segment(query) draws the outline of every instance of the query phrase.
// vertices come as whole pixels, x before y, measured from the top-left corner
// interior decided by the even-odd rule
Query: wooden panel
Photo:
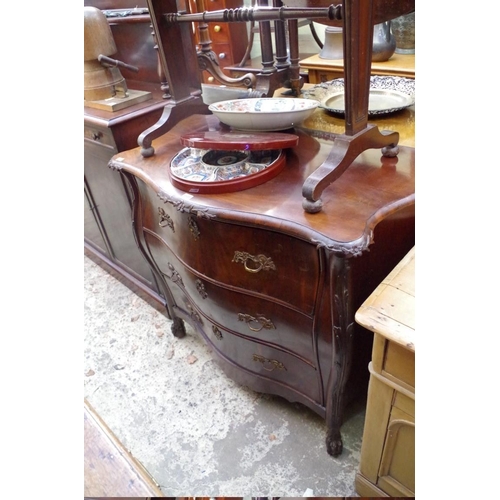
[[[415,354],[401,346],[393,342],[388,342],[383,370],[383,376],[390,376],[399,383],[403,382],[414,389],[415,385]]]
[[[369,386],[365,424],[363,435],[363,446],[361,451],[360,468],[361,474],[375,485],[377,481],[381,454],[383,449],[388,421],[390,416],[391,406],[394,390],[377,379],[371,376]]]
[[[412,421],[414,421],[415,413],[415,399],[410,398],[396,391],[394,399],[393,406],[404,412],[412,417]]]
[[[413,418],[394,407],[391,416],[391,421],[388,427],[386,442],[380,468],[378,486],[388,493],[392,496],[400,495],[409,496],[414,496],[415,486],[415,429]]]
[[[143,466],[128,452],[87,401],[85,399],[84,404],[84,495],[109,496],[131,496],[162,497],[163,495],[159,487]]]

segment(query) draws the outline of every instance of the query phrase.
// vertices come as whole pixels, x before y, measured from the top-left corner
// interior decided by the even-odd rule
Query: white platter
[[[218,117],[221,122],[238,130],[249,131],[275,131],[286,130],[297,125],[310,116],[319,105],[319,101],[300,98],[248,98],[223,101],[211,104],[208,109]]]

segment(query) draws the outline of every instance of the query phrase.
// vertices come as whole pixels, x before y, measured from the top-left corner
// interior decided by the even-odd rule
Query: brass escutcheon
[[[195,282],[197,290],[200,295],[202,299],[206,299],[208,297],[208,293],[206,292],[205,287],[202,281],[198,279]]]
[[[212,331],[217,339],[220,340],[224,339],[223,338],[222,334],[218,327],[214,325],[212,325]]]
[[[196,223],[191,215],[188,219],[188,226],[192,236],[193,236],[194,240],[198,240],[200,236],[200,232],[198,227]]]
[[[202,318],[201,317],[191,304],[186,304],[186,307],[191,317],[192,318],[200,324],[203,324]]]
[[[162,227],[170,227],[173,232],[175,233],[174,223],[171,217],[166,213],[162,207],[158,207],[159,222],[159,226]]]

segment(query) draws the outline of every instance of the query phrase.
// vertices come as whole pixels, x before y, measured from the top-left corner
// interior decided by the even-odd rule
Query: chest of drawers
[[[258,391],[275,394],[307,406],[327,420],[327,451],[335,456],[343,450],[340,429],[345,405],[355,387],[349,383],[368,377],[367,366],[371,349],[371,336],[354,323],[354,311],[414,243],[414,149],[402,147],[398,159],[381,159],[379,150],[366,152],[326,191],[324,209],[319,214],[306,214],[301,207],[301,189],[305,178],[322,162],[332,145],[298,130],[299,145],[287,152],[287,165],[281,174],[262,185],[241,192],[211,195],[195,195],[175,189],[169,179],[169,162],[180,149],[180,135],[217,129],[221,126],[214,116],[194,115],[180,122],[158,140],[154,157],[143,158],[138,148],[114,156],[110,163],[112,169],[120,171],[129,184],[134,199],[133,224],[140,249],[163,288],[169,314],[173,321],[173,335],[183,337],[185,320],[209,343],[227,374],[234,379]]]

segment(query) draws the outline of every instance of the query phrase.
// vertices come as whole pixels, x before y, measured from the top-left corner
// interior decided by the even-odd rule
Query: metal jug
[[[396,50],[396,41],[391,30],[391,20],[374,25],[373,40],[372,61],[381,62],[389,60]]]

